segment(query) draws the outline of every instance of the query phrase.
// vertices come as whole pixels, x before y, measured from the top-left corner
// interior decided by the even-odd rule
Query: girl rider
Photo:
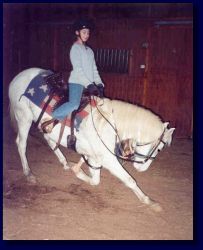
[[[58,120],[63,120],[66,116],[70,115],[72,111],[77,110],[80,104],[81,99],[84,88],[86,88],[90,85],[94,83],[99,87],[100,96],[103,96],[103,89],[104,85],[99,75],[95,61],[94,54],[93,50],[86,44],[89,38],[92,27],[90,20],[82,20],[82,19],[75,22],[73,26],[76,37],[76,41],[73,44],[70,51],[70,59],[72,66],[72,70],[68,81],[69,83],[69,102],[65,103],[56,109],[52,114],[53,118],[49,120],[42,123],[41,127],[44,133],[50,133],[55,125],[60,121]]]

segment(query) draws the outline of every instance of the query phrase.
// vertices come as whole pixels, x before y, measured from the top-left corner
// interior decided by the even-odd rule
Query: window
[[[129,72],[129,62],[130,50],[126,49],[117,49],[101,48],[97,48],[95,51],[95,58],[97,66],[99,71],[107,73],[117,73],[124,74]]]

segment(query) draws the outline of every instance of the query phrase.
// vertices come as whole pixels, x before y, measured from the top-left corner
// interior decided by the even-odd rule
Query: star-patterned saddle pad
[[[49,70],[48,70],[33,78],[24,93],[23,96],[25,96],[36,105],[42,109],[43,109],[44,106],[49,97],[50,90],[51,90],[49,86],[45,83],[44,77],[46,77],[51,74],[53,74],[53,72]],[[51,115],[57,104],[60,100],[60,98],[58,95],[54,95],[52,99],[46,109],[45,112]],[[82,121],[89,113],[84,109],[78,113],[77,114],[75,118],[75,127],[78,131],[79,127],[79,126]],[[66,126],[70,127],[71,125],[71,117],[69,116],[66,120]],[[95,102],[92,102],[91,105],[95,107]]]
[[[49,70],[48,70],[41,73],[39,74],[32,79],[28,86],[23,95],[27,97],[29,99],[35,104],[40,107],[43,101],[50,92],[50,88],[46,83],[44,79],[46,77],[49,75],[53,74],[53,72]]]

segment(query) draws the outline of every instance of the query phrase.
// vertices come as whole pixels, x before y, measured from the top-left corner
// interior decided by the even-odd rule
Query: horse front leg
[[[71,168],[71,169],[75,174],[78,179],[82,180],[87,183],[90,184],[90,180],[91,178],[87,175],[85,173],[82,169],[83,168],[81,168],[84,162],[85,162],[83,158],[84,157],[81,157],[78,163],[74,164]]]
[[[150,206],[153,210],[157,211],[157,212],[162,210],[161,206],[157,203],[153,201],[146,195],[144,193],[138,186],[136,182],[133,178],[121,165],[118,161],[116,157],[112,156],[111,156],[105,160],[104,165],[111,173],[119,179],[128,187],[133,191],[141,202],[145,204]]]
[[[48,134],[44,134],[44,138],[45,138],[48,144],[54,152],[54,153],[57,157],[60,162],[63,166],[64,170],[66,170],[70,169],[70,167],[65,157],[59,148],[58,147],[55,151],[54,149],[56,145],[56,143],[50,139],[49,135]]]
[[[98,185],[100,182],[100,169],[92,169],[90,166],[89,168],[90,174],[91,176],[86,175],[84,171],[81,168],[82,164],[86,161],[82,158],[84,157],[81,157],[78,163],[74,164],[71,168],[71,170],[75,173],[76,177],[82,180],[91,185]],[[95,168],[100,167],[100,164],[96,163],[96,162],[91,160],[91,166],[94,165]],[[88,163],[90,160],[91,159],[88,159]]]

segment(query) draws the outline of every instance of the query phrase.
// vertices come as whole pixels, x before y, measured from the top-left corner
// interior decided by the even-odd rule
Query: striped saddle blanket
[[[54,73],[51,71],[47,71],[40,74],[38,75],[32,79],[28,86],[23,95],[25,96],[36,105],[42,109],[45,105],[49,97],[51,89],[44,79],[44,77]],[[59,106],[60,103],[63,103],[61,99],[61,97],[56,94],[55,94],[52,99],[49,103],[45,111],[46,114],[47,112],[50,116],[51,115],[55,108]],[[89,113],[87,111],[85,107],[84,109],[77,113],[75,119],[74,126],[78,131],[79,127],[79,126],[82,121]],[[69,115],[66,120],[66,126],[71,127],[71,116]],[[95,107],[95,102],[92,102],[91,105]]]

